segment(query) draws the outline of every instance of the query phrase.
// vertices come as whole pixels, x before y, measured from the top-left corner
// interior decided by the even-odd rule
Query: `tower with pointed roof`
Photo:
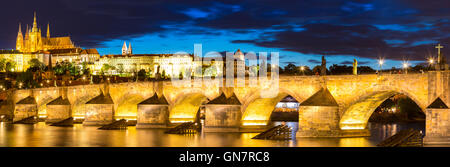
[[[122,55],[126,55],[128,51],[128,49],[125,41],[122,48]]]
[[[21,29],[21,25],[19,22],[19,28],[17,37],[16,42],[16,50],[22,50],[24,42],[23,39],[23,35]]]
[[[131,41],[128,46],[127,54],[131,55],[132,53]]]
[[[49,38],[50,38],[50,31],[49,24],[48,22],[47,29],[47,33],[46,37]]]

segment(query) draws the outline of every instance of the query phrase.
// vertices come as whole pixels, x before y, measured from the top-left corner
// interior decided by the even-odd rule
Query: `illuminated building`
[[[64,49],[75,48],[75,47],[70,38],[71,37],[50,37],[50,26],[48,23],[47,28],[47,32],[45,37],[42,37],[41,28],[37,26],[36,14],[35,12],[33,25],[30,30],[27,24],[27,27],[25,33],[25,38],[22,33],[21,25],[19,23],[18,37],[17,35],[16,46],[16,50],[26,53],[30,53],[48,50],[59,49]]]
[[[22,72],[29,68],[28,62],[32,59],[37,59],[49,66],[50,55],[52,57],[51,61],[53,66],[58,62],[66,61],[75,63],[76,64],[83,62],[87,62],[90,64],[92,64],[100,58],[100,56],[96,49],[83,49],[75,46],[71,40],[69,36],[63,37],[50,37],[50,24],[47,25],[47,32],[45,37],[42,36],[42,32],[37,23],[36,14],[34,16],[33,26],[30,29],[27,24],[25,35],[23,35],[21,23],[19,27],[16,43],[16,50],[0,50],[0,57],[9,61],[15,62],[15,66],[14,69],[7,69],[10,71]]]
[[[185,55],[163,54],[127,54],[123,55],[105,55],[101,57],[98,61],[95,61],[94,66],[93,73],[97,74],[101,71],[104,64],[115,67],[106,73],[110,74],[131,73],[137,72],[143,69],[144,70],[151,73],[151,76],[154,76],[158,71],[159,67],[159,74],[165,73],[165,75],[170,77],[172,75],[179,76],[181,72],[185,76],[187,72],[191,73],[192,69],[194,68],[193,57],[192,55]]]

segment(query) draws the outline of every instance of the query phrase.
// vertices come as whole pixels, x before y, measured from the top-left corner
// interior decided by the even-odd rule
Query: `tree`
[[[419,64],[411,68],[411,70],[417,72],[426,71],[426,67],[422,65]]]
[[[39,61],[39,60],[35,58],[33,59],[32,59],[28,62],[30,66],[30,69],[34,72],[39,71],[43,71],[45,68],[45,64]]]
[[[101,70],[102,71],[109,71],[111,67],[110,65],[105,63],[105,64],[102,65]]]
[[[146,71],[143,69],[142,69],[138,71],[138,77],[141,78],[145,79],[146,75]]]
[[[316,74],[320,74],[321,70],[321,66],[319,65],[315,66],[312,70],[313,74],[315,75]]]
[[[7,60],[3,58],[0,58],[0,71],[2,71],[6,69],[6,64]]]
[[[313,73],[309,66],[299,66],[301,75],[312,75]],[[303,67],[303,70],[300,69]]]
[[[163,77],[161,78],[166,78],[166,74],[165,70],[163,70],[161,76]]]
[[[14,70],[16,67],[16,62],[12,61],[7,61],[6,65],[5,66],[6,70],[5,68],[5,71],[10,72],[10,71],[14,71]]]
[[[101,71],[106,72],[108,72],[108,74],[110,70],[114,70],[117,68],[115,67],[110,65],[105,63],[105,65],[104,63],[101,69]]]
[[[179,79],[182,80],[183,78],[183,73],[181,71],[179,74]]]
[[[352,74],[353,72],[353,68],[352,66],[342,65],[333,64],[333,65],[329,67],[329,70],[331,74],[335,75],[348,74]]]
[[[37,83],[34,79],[33,81],[33,75],[31,69],[29,69],[26,71],[21,73],[17,76],[16,80],[18,84],[22,84],[22,88],[30,88],[37,85]]]
[[[125,71],[124,70],[123,64],[118,64],[117,70],[118,68],[118,73],[121,74]]]
[[[298,67],[291,63],[290,63],[284,67],[283,73],[288,74],[299,74],[300,72],[300,71],[299,67]]]
[[[375,70],[368,66],[361,66],[359,67],[358,68],[358,73],[362,74],[365,73],[374,73],[375,71]]]

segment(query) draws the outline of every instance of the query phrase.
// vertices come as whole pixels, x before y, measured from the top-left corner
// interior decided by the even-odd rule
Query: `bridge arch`
[[[35,90],[33,93],[37,104],[38,110],[38,114],[41,115],[46,115],[47,104],[59,96],[59,91],[57,90],[49,91],[51,90],[44,90],[44,92],[41,88],[40,90]]]
[[[144,97],[144,95],[137,93],[127,93],[114,100],[115,105],[117,105],[117,107],[115,111],[115,117],[120,118],[132,119],[136,119],[137,113],[137,106],[138,104],[146,99],[146,97]]]
[[[86,110],[85,104],[90,100],[100,94],[101,93],[97,90],[98,91],[93,91],[92,93],[84,94],[75,98],[68,96],[70,103],[71,101],[73,117],[75,118],[79,117],[84,118]]]
[[[361,98],[349,106],[345,111],[342,116],[340,120],[339,125],[342,130],[361,129],[366,129],[369,119],[375,110],[386,100],[391,97],[395,95],[402,94],[406,96],[416,103],[420,107],[422,111],[425,111],[425,102],[422,102],[414,95],[402,90],[388,90],[384,91],[380,91],[374,92],[368,95]]]
[[[296,93],[287,89],[280,88],[277,96],[273,98],[261,98],[259,90],[253,92],[248,98],[248,102],[243,104],[242,108],[243,114],[241,122],[243,126],[261,125],[263,126],[267,125],[270,120],[270,117],[277,104],[284,98],[289,95],[295,98],[299,102],[303,101],[304,97],[299,95]]]
[[[208,99],[206,95],[200,90],[188,90],[190,91],[185,91],[176,96],[172,101],[175,102],[170,106],[169,111],[170,109],[169,116],[169,121],[172,123],[179,123],[184,122],[195,121],[195,119],[197,115],[198,110],[199,110],[201,105]]]

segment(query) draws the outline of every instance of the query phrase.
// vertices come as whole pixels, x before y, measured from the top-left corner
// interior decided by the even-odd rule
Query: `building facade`
[[[184,77],[188,73],[190,73],[195,66],[192,55],[184,55],[162,54],[126,54],[124,55],[104,55],[97,61],[94,64],[93,74],[99,74],[102,70],[102,67],[106,64],[113,68],[108,71],[103,71],[105,73],[114,75],[119,74],[134,73],[143,70],[150,73],[151,76],[153,76],[157,73],[163,74],[163,73],[167,76],[179,76],[180,72]]]
[[[96,49],[83,49],[75,46],[69,37],[50,37],[50,24],[47,25],[47,29],[46,36],[42,36],[42,32],[37,23],[36,15],[35,13],[33,24],[31,28],[27,24],[25,34],[23,36],[21,23],[19,26],[18,34],[16,40],[16,50],[0,50],[0,59],[4,59],[8,62],[13,62],[15,66],[11,69],[4,69],[10,71],[21,72],[27,70],[29,66],[28,62],[32,59],[37,59],[48,66],[50,63],[50,56],[52,57],[51,62],[53,66],[58,62],[68,61],[77,64],[84,62],[91,64],[99,60],[100,56]]]
[[[141,70],[144,70],[154,77],[156,73],[163,74],[167,77],[184,75],[182,77],[191,76],[220,76],[225,75],[224,71],[225,65],[225,57],[213,59],[209,59],[211,63],[203,63],[202,59],[196,58],[192,55],[188,54],[184,55],[176,54],[133,54],[131,43],[124,43],[122,49],[122,54],[114,55],[106,55],[100,56],[99,52],[95,49],[85,49],[75,46],[70,37],[51,37],[50,30],[50,24],[47,25],[47,31],[45,36],[42,36],[42,32],[37,23],[36,13],[35,13],[32,27],[26,26],[25,35],[23,34],[21,23],[19,26],[16,42],[16,50],[0,50],[0,59],[5,59],[10,62],[14,62],[14,67],[7,70],[12,71],[21,72],[26,70],[30,67],[28,63],[33,59],[37,59],[49,67],[50,63],[54,67],[57,63],[64,62],[69,62],[80,66],[84,63],[87,63],[88,67],[94,75],[102,73],[111,75],[124,74],[133,74]],[[235,74],[238,69],[245,69],[244,55],[239,49],[234,55],[234,68]],[[110,68],[106,72],[103,68],[106,63]]]

